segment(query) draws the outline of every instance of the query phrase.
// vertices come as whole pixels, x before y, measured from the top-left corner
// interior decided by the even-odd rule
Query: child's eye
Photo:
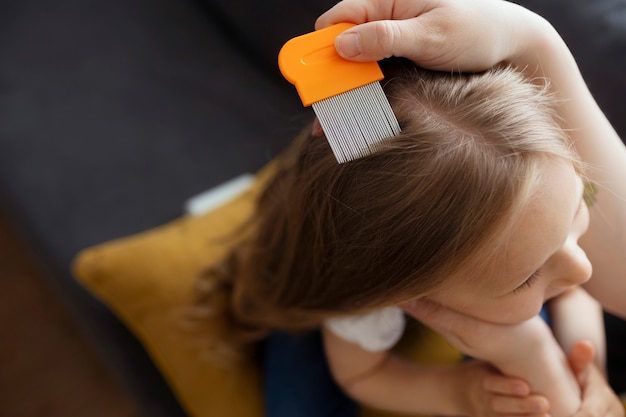
[[[530,288],[539,276],[540,274],[540,270],[536,270],[534,273],[529,276],[527,280],[523,282],[520,286],[513,290],[514,293],[517,293],[529,288]]]

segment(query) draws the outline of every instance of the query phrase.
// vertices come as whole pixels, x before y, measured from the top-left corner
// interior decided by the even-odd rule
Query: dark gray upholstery
[[[110,312],[71,280],[68,263],[81,248],[157,226],[180,215],[184,199],[242,172],[253,172],[269,160],[311,117],[310,110],[301,109],[295,91],[278,74],[275,62],[279,47],[290,37],[311,30],[316,16],[333,4],[334,0],[313,1],[183,0],[5,0],[0,3],[0,202],[41,257],[52,283],[111,367],[136,397],[149,417],[185,415],[138,344]],[[626,121],[621,115],[621,100],[626,94],[626,2],[617,0],[538,0],[522,2],[552,20],[569,42],[596,97],[622,135],[626,137]],[[615,321],[612,341],[624,335],[620,321]]]
[[[144,353],[112,315],[73,281],[69,273],[69,263],[79,249],[159,225],[180,215],[184,199],[242,172],[253,172],[268,161],[294,135],[306,119],[293,91],[267,63],[258,63],[244,44],[230,36],[225,23],[206,11],[205,5],[189,1],[145,0],[106,1],[98,0],[62,0],[55,2],[18,0],[0,5],[0,194],[2,203],[47,264],[52,282],[106,359],[146,407],[146,416],[183,415],[171,396],[159,380]]]
[[[626,0],[525,0],[517,2],[545,17],[553,24],[569,45],[590,88],[596,99],[622,138],[626,138],[626,119],[623,112],[622,95],[626,90]]]

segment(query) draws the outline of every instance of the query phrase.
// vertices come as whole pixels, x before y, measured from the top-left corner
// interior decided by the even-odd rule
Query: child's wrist
[[[501,372],[507,375],[515,376],[530,375],[542,375],[541,380],[528,380],[533,391],[543,394],[550,398],[552,415],[557,416],[573,415],[580,405],[581,401],[581,390],[575,376],[571,370],[564,353],[554,338],[546,338],[530,351],[527,360],[519,360],[497,365]]]
[[[488,358],[493,365],[508,374],[514,368],[518,368],[523,370],[526,365],[534,361],[538,361],[545,357],[554,357],[558,355],[561,350],[549,326],[537,315],[526,322],[519,325],[520,327],[515,337],[516,342],[514,347],[510,348],[500,357]]]

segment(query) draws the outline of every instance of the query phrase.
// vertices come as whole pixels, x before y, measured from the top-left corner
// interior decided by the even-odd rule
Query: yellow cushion
[[[142,343],[187,413],[193,417],[227,416],[232,417],[258,417],[263,414],[260,369],[253,363],[224,366],[218,366],[213,362],[203,359],[196,336],[182,329],[180,313],[189,303],[194,282],[203,270],[223,256],[237,237],[234,232],[251,215],[256,195],[272,171],[271,166],[257,175],[254,185],[238,197],[226,204],[198,217],[184,217],[162,226],[136,235],[105,243],[82,251],[74,261],[74,276],[88,289],[108,306],[128,327]],[[459,359],[459,354],[437,336],[421,327],[419,343],[415,343],[414,332],[403,339],[404,350],[420,362],[449,363]],[[362,415],[370,417],[394,415],[363,408]]]
[[[203,359],[196,337],[181,326],[181,311],[189,304],[195,280],[205,268],[221,258],[231,245],[238,227],[251,213],[256,194],[264,178],[264,173],[252,187],[230,202],[206,214],[195,217],[184,217],[155,229],[83,250],[76,258],[73,266],[75,277],[110,308],[123,321],[142,343],[184,408],[190,416],[213,416],[254,417],[262,415],[262,398],[259,368],[252,363],[229,366],[217,366],[213,362]]]

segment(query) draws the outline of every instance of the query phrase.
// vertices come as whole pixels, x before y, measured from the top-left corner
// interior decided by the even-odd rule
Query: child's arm
[[[361,23],[336,39],[337,51],[346,58],[361,61],[377,60],[394,55],[406,57],[427,68],[448,71],[466,71],[483,70],[502,62],[510,62],[539,82],[549,81],[558,99],[558,114],[574,140],[576,148],[590,168],[588,174],[599,190],[596,204],[592,207],[590,229],[580,241],[594,267],[594,277],[584,287],[607,309],[626,318],[626,304],[622,301],[626,290],[626,259],[624,252],[626,245],[626,149],[591,95],[568,48],[553,27],[539,16],[515,4],[500,0],[390,0],[343,0],[317,20],[316,27],[320,28],[343,21]]]
[[[362,349],[356,344],[346,341],[324,327],[323,332],[325,350],[333,376],[345,392],[359,403],[375,408],[397,412],[428,414],[447,416],[469,415],[477,417],[483,417],[507,414],[529,414],[537,415],[547,411],[548,403],[544,397],[537,395],[529,395],[529,386],[523,380],[502,376],[490,366],[482,362],[472,361],[450,366],[419,366],[387,351],[369,352]]]
[[[555,416],[624,416],[624,410],[619,400],[602,376],[601,372],[595,365],[591,364],[594,348],[590,342],[576,343],[567,359],[543,320],[537,317],[519,325],[500,325],[483,322],[427,301],[420,300],[405,304],[405,311],[444,335],[450,342],[463,352],[490,362],[507,375],[514,375],[527,381],[534,391],[543,393],[550,401],[550,415]],[[575,394],[578,391],[577,382],[582,389],[582,398]],[[567,361],[571,364],[571,373]],[[575,404],[582,404],[579,409]]]
[[[549,307],[551,319],[551,326],[557,340],[565,352],[570,352],[579,341],[585,340],[593,346],[595,363],[598,368],[604,373],[606,364],[606,344],[602,309],[598,302],[582,289],[577,287],[550,301]]]
[[[487,361],[495,366],[506,375],[514,376],[527,381],[535,392],[540,392],[550,400],[550,415],[555,416],[571,416],[579,409],[581,402],[581,393],[575,376],[568,365],[566,356],[552,335],[551,330],[539,316],[517,325],[503,325],[484,322],[425,300],[416,300],[405,305],[405,311],[443,335],[457,348],[468,355]]]

